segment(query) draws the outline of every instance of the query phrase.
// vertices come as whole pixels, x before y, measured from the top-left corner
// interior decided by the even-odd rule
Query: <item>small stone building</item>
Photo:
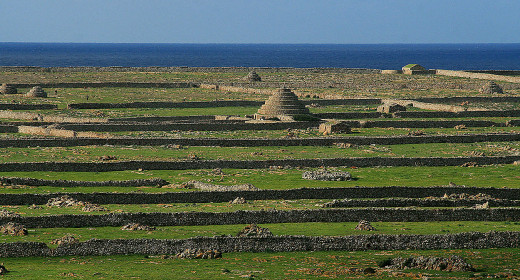
[[[324,134],[341,133],[351,133],[351,127],[347,122],[337,121],[330,121],[332,122],[328,122],[320,124],[319,128],[319,132]]]
[[[247,81],[252,82],[259,82],[261,81],[261,77],[254,71],[251,71],[245,78]]]
[[[0,93],[3,94],[17,94],[17,90],[14,86],[5,83],[0,86]]]
[[[38,97],[45,98],[47,97],[47,93],[39,86],[34,86],[26,95],[26,97]]]
[[[489,81],[489,82],[479,89],[479,92],[483,94],[490,94],[497,93],[501,94],[503,93],[503,89],[497,84],[493,81]]]
[[[403,75],[404,74],[412,75],[417,74],[427,74],[430,72],[427,70],[422,66],[418,64],[409,64],[403,67],[402,68]]]
[[[377,107],[377,112],[384,113],[388,114],[401,111],[406,111],[406,107],[395,103],[386,103]]]
[[[302,115],[306,115],[311,116],[309,109],[305,107],[305,105],[299,101],[297,96],[288,88],[281,88],[272,95],[261,107],[255,115],[255,119],[272,119],[276,118],[282,120],[291,118],[295,116]]]

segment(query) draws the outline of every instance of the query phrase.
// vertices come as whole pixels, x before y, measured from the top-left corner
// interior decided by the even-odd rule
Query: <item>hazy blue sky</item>
[[[520,43],[520,0],[302,0],[296,1],[280,0],[68,0],[0,0],[0,42],[130,42],[169,43]]]

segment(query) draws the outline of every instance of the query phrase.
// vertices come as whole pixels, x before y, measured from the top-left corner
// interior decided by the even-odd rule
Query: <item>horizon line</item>
[[[223,42],[215,43],[203,43],[185,42],[181,43],[175,42],[39,42],[17,41],[12,41],[8,42],[0,42],[0,44],[20,43],[33,44],[182,44],[191,45],[195,44],[200,45],[451,45],[460,44],[458,45],[467,44],[520,44],[520,42],[513,43],[513,42],[504,43],[490,42],[460,42],[438,43],[414,43],[410,42],[406,43],[343,43],[221,43]]]

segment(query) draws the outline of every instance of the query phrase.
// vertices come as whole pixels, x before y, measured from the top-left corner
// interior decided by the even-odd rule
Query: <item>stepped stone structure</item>
[[[35,86],[25,95],[28,97],[40,97],[45,98],[47,97],[47,93],[39,86]]]
[[[493,81],[490,81],[490,82],[486,84],[481,88],[479,90],[480,93],[487,94],[499,93],[503,93],[503,89],[497,84]]]
[[[5,83],[0,86],[0,93],[3,94],[17,94],[17,90],[14,86]]]
[[[277,118],[281,120],[286,120],[298,115],[311,115],[309,109],[299,101],[297,96],[288,88],[281,88],[272,95],[261,107],[255,115],[255,119],[270,119]]]
[[[402,111],[406,111],[406,107],[396,103],[386,103],[377,107],[377,112],[390,114],[391,113]]]
[[[403,67],[402,68],[403,75],[404,74],[412,75],[417,74],[427,74],[430,72],[427,70],[422,66],[418,64],[409,64]]]
[[[257,82],[261,81],[261,77],[254,71],[252,71],[244,78],[248,81],[253,82]]]

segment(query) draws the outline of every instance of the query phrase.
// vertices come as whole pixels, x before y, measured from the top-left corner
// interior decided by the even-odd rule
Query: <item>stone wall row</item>
[[[61,124],[59,128],[76,131],[114,132],[119,131],[171,131],[175,130],[182,131],[225,131],[248,130],[274,130],[297,129],[317,128],[320,123],[315,121],[309,122],[276,122],[254,123],[247,123],[243,121],[212,121],[210,122],[179,122],[171,123],[167,122],[163,123],[146,122],[140,123],[107,123],[103,124],[85,123],[73,123]]]
[[[50,180],[30,178],[8,177],[0,177],[0,184],[15,185],[40,186],[69,187],[80,187],[78,186],[87,187],[114,186],[122,187],[145,186],[161,186],[169,183],[163,179],[158,178],[148,179],[123,180],[95,181],[85,181],[63,180]]]
[[[483,199],[442,199],[441,197],[434,199],[404,198],[374,199],[369,200],[365,199],[348,199],[335,201],[331,204],[327,204],[326,207],[335,208],[367,207],[441,207],[461,207],[474,206],[478,204],[488,203],[489,207],[516,207],[520,206],[520,200],[500,200],[481,198]]]
[[[146,67],[123,67],[119,66],[105,67],[48,67],[26,66],[0,66],[0,72],[244,72],[246,73],[252,70],[259,72],[278,72],[301,73],[359,73],[363,74],[370,73],[380,73],[381,70],[377,69],[355,68],[304,68],[282,67],[189,67],[185,66],[167,67],[160,67],[156,66]]]
[[[487,73],[480,73],[461,71],[445,70],[437,69],[436,72],[437,75],[442,75],[446,76],[459,77],[475,79],[479,79],[492,80],[509,82],[514,83],[520,83],[520,77],[509,76],[489,74]]]
[[[338,236],[319,236],[315,237],[309,236],[244,237],[198,237],[183,239],[94,239],[74,244],[62,244],[55,249],[51,249],[43,242],[26,242],[0,243],[0,257],[72,256],[77,255],[85,256],[90,255],[128,255],[132,254],[149,255],[174,255],[187,249],[194,250],[217,250],[224,253],[235,252],[283,252],[306,251],[355,251],[378,250],[426,250],[459,249],[515,248],[520,246],[520,232],[500,232],[492,231],[487,233],[473,232],[437,235],[425,235],[405,234],[395,235],[381,234]]]
[[[49,199],[59,197],[66,194],[77,200],[90,202],[98,204],[156,204],[179,203],[191,203],[228,202],[238,197],[243,197],[247,200],[283,200],[306,199],[385,198],[393,197],[410,198],[441,197],[445,194],[466,193],[470,195],[485,194],[499,199],[516,200],[520,198],[520,189],[492,188],[476,187],[454,186],[414,187],[389,186],[387,187],[347,187],[325,188],[303,188],[283,190],[234,191],[197,191],[150,193],[60,193],[31,194],[27,193],[19,194],[0,194],[0,205],[29,205],[36,204],[41,205],[46,204]]]
[[[246,106],[257,107],[261,106],[265,102],[261,101],[231,100],[222,100],[220,101],[200,101],[178,102],[142,102],[120,103],[73,103],[68,105],[68,109],[98,109],[121,108],[196,108],[219,107],[231,107],[238,106],[242,107]],[[453,103],[474,102],[491,102],[495,103],[514,102],[520,102],[520,97],[515,96],[501,97],[475,97],[470,96],[466,97],[453,97],[431,98],[418,98],[413,100],[432,103]],[[316,104],[321,106],[344,105],[376,105],[382,103],[382,99],[372,98],[360,98],[358,99],[323,99],[301,100],[305,105]]]
[[[197,108],[220,107],[260,107],[265,102],[261,101],[233,100],[222,100],[218,101],[198,101],[176,102],[142,102],[120,103],[76,103],[68,104],[68,109],[98,109],[121,108]],[[380,104],[382,99],[359,98],[361,99],[327,99],[305,100],[301,102],[307,105],[312,104],[316,104],[321,106],[340,105],[365,105]]]
[[[95,88],[118,87],[143,88],[192,88],[198,86],[194,83],[178,82],[167,82],[162,83],[160,82],[156,83],[144,82],[57,82],[55,83],[11,83],[14,87],[19,88],[30,88],[36,86],[40,86],[44,88],[88,88],[86,87]]]
[[[0,138],[0,147],[60,147],[83,146],[121,145],[126,146],[132,145],[139,146],[160,146],[167,145],[200,146],[241,147],[282,146],[327,146],[336,145],[340,143],[348,143],[356,145],[369,145],[373,144],[382,145],[411,144],[440,143],[465,143],[488,142],[497,142],[520,141],[520,133],[498,133],[496,134],[473,134],[451,135],[395,136],[381,136],[367,137],[363,136],[343,137],[303,138],[285,138],[273,139],[251,138],[231,138],[227,139],[219,138],[129,138],[71,138],[67,139],[59,138]],[[6,126],[6,130],[9,128],[15,128],[11,132],[17,132],[16,126]],[[0,126],[0,130],[4,127]]]
[[[131,223],[139,223],[151,226],[191,226],[220,225],[280,223],[299,223],[320,222],[324,223],[357,222],[361,220],[387,222],[422,222],[445,221],[520,221],[520,208],[502,208],[480,209],[465,208],[443,209],[426,209],[388,208],[366,208],[364,209],[330,209],[308,210],[294,210],[282,211],[278,210],[266,211],[205,212],[135,213],[115,213],[96,215],[76,214],[11,217],[0,217],[0,224],[11,222],[19,223],[28,228],[53,228],[57,227],[68,228],[101,227],[119,227]]]
[[[42,110],[53,109],[57,109],[57,105],[51,104],[12,104],[0,103],[0,110]]]
[[[113,171],[136,170],[140,169],[149,170],[179,170],[224,168],[235,169],[260,169],[274,167],[339,167],[343,166],[350,167],[398,166],[458,166],[470,163],[472,165],[511,164],[516,161],[520,160],[520,156],[483,156],[481,157],[424,157],[414,158],[392,157],[377,157],[367,158],[363,157],[341,158],[307,159],[252,160],[197,160],[175,161],[131,161],[109,162],[14,162],[0,163],[0,172],[15,172],[44,171],[67,172],[100,172]]]
[[[89,122],[81,123],[63,123],[59,127],[67,130],[80,131],[111,132],[126,131],[171,131],[175,130],[182,131],[225,131],[248,130],[274,130],[297,129],[317,128],[321,122],[258,122],[252,123],[230,120],[232,121],[188,122],[167,122],[159,123],[155,122],[129,123],[93,123]],[[346,121],[352,128],[385,128],[389,127],[400,128],[452,128],[459,125],[463,125],[466,127],[502,127],[515,125],[518,121],[509,121],[506,123],[481,120],[401,120],[354,121]]]

